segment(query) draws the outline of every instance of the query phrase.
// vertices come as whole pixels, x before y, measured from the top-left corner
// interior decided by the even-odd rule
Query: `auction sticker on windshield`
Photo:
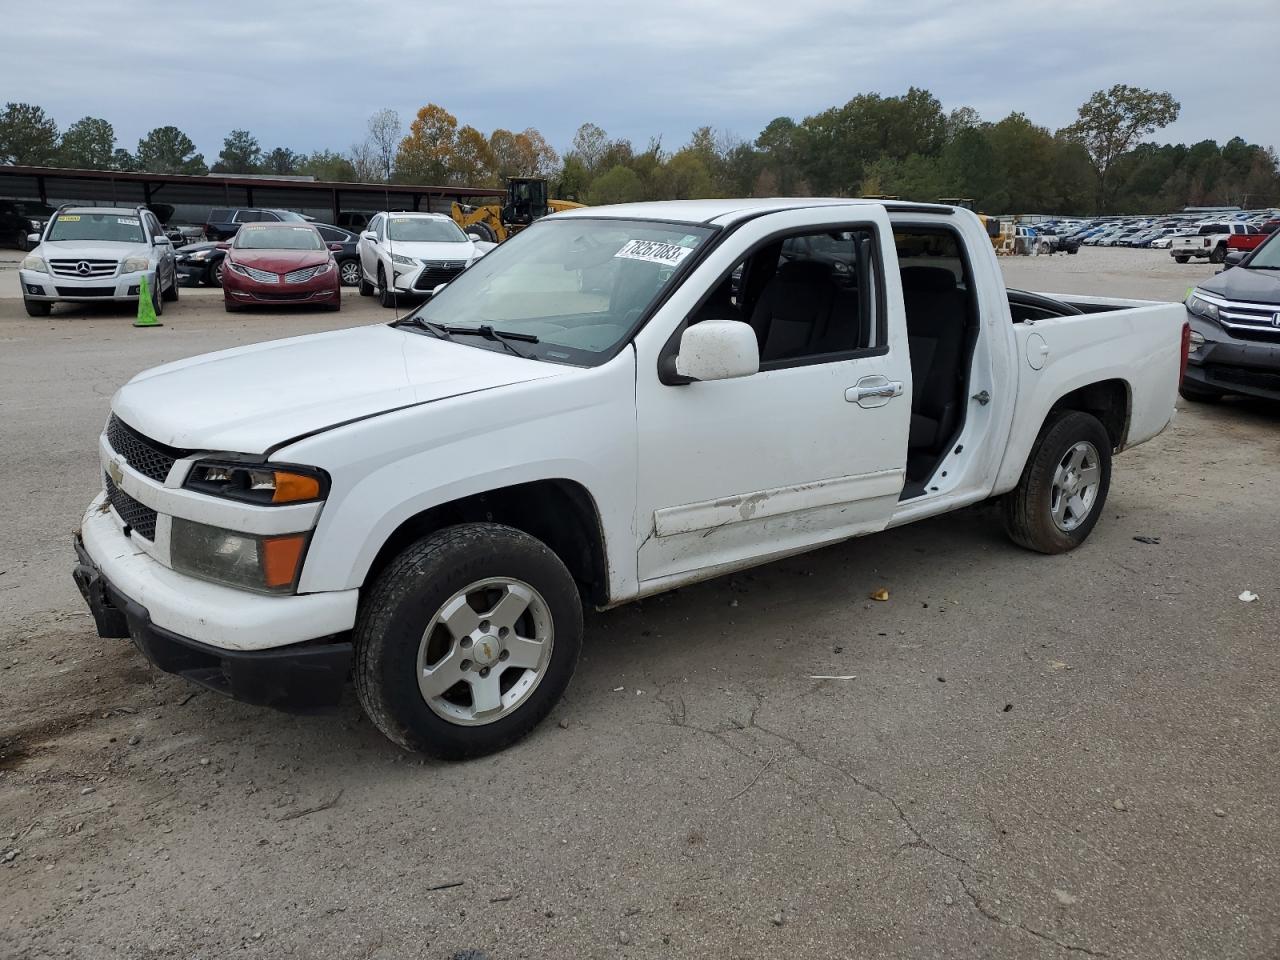
[[[79,222],[82,218],[78,215],[61,215],[57,218],[59,222]]]
[[[121,225],[132,226],[140,226],[140,220],[136,218],[128,218],[118,217],[116,222]]]
[[[691,248],[664,242],[648,240],[632,240],[625,244],[613,257],[618,258],[638,260],[674,266],[680,263],[686,256],[692,252]]]

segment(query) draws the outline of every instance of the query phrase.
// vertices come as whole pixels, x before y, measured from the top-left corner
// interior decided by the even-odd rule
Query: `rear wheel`
[[[487,223],[481,222],[477,222],[468,226],[464,232],[477,235],[483,242],[493,243],[497,243],[497,238],[493,229]]]
[[[362,265],[359,271],[359,294],[366,297],[374,295],[375,290],[374,285],[366,280]]]
[[[340,280],[343,286],[356,286],[362,283],[362,274],[360,264],[358,260],[351,259],[343,261],[339,266],[339,272]]]
[[[218,262],[207,269],[205,281],[209,286],[218,287],[222,287],[223,275],[223,263],[220,259]]]
[[[452,760],[482,755],[506,747],[531,731],[560,699],[576,667],[582,636],[582,608],[574,580],[561,560],[542,542],[513,528],[491,523],[473,523],[444,528],[411,545],[377,578],[355,627],[357,694],[367,714],[386,736],[401,747]]]
[[[1189,262],[1189,256],[1175,256],[1174,258],[1176,263],[1180,264],[1184,264]]]
[[[1100,517],[1108,492],[1111,473],[1111,441],[1101,422],[1092,415],[1077,411],[1064,411],[1045,426],[1025,467],[1018,486],[1003,498],[1005,531],[1017,544],[1041,553],[1054,554],[1072,550],[1085,540]]]
[[[24,304],[27,314],[32,317],[46,317],[50,316],[52,304],[46,301],[36,301],[24,298]]]
[[[377,293],[381,306],[391,308],[396,307],[397,303],[395,291],[387,287],[386,277],[383,268],[379,265],[377,277]]]

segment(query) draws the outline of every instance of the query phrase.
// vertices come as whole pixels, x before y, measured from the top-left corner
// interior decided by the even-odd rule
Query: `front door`
[[[751,323],[760,346],[761,372],[739,379],[671,385],[661,383],[655,364],[641,362],[637,387],[640,540],[638,570],[642,588],[686,580],[885,527],[903,489],[911,400],[911,374],[892,231],[883,207],[868,204],[790,211],[762,217],[740,228],[730,240],[742,255],[738,264],[712,255],[689,280],[713,291],[689,316],[690,324],[715,317]]]

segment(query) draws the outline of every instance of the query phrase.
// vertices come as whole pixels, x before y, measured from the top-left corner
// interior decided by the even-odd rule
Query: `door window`
[[[690,322],[716,318],[748,322],[757,336],[762,370],[845,359],[884,343],[879,313],[881,283],[875,231],[868,226],[795,234],[770,240],[741,262],[697,310]]]

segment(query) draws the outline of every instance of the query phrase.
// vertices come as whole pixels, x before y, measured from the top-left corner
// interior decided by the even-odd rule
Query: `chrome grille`
[[[283,278],[285,283],[303,283],[313,278],[320,271],[320,266],[312,266],[298,269],[285,274]]]
[[[466,261],[436,261],[424,260],[422,270],[415,283],[415,288],[421,290],[433,290],[438,284],[450,282],[466,268]]]
[[[104,473],[104,486],[109,502],[124,524],[146,539],[154,542],[157,520],[157,512],[141,503],[115,485],[110,476]]]
[[[1230,332],[1240,335],[1260,334],[1262,339],[1280,339],[1280,306],[1272,304],[1260,304],[1231,301],[1216,299],[1209,300],[1218,306],[1220,323]],[[1201,294],[1202,299],[1209,299]]]
[[[119,268],[119,261],[115,260],[83,258],[79,259],[49,259],[50,271],[56,276],[71,277],[98,278],[114,276]]]
[[[275,273],[261,270],[240,264],[239,269],[243,270],[250,278],[258,282],[274,284],[280,281],[279,275]]]
[[[113,451],[122,457],[131,468],[154,481],[164,483],[175,461],[189,452],[168,447],[149,439],[131,428],[113,414],[109,421],[106,432],[108,444]]]

